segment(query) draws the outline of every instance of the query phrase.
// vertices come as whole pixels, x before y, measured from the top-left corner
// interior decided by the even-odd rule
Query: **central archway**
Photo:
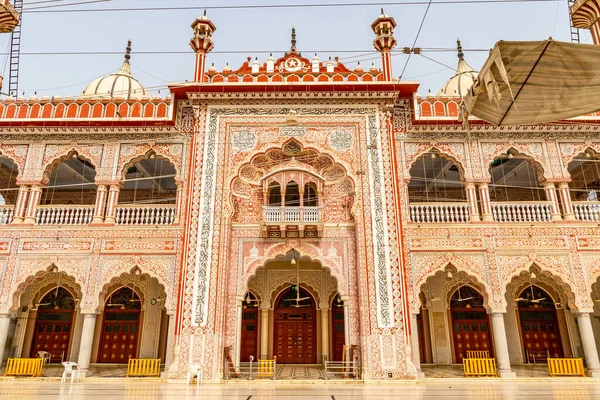
[[[277,362],[283,364],[313,364],[317,362],[316,303],[312,295],[306,289],[293,285],[280,293],[275,302],[274,314],[274,346],[273,353],[277,358]]]

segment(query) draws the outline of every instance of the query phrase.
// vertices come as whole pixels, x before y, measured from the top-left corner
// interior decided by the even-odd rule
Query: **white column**
[[[82,377],[84,377],[88,374],[91,357],[92,346],[94,337],[95,325],[96,319],[96,315],[95,311],[90,313],[81,313],[84,317],[81,340],[79,355],[78,360],[79,369],[81,370]]]
[[[466,182],[465,187],[466,195],[469,206],[469,216],[470,222],[478,222],[481,220],[480,218],[478,206],[477,201],[477,191],[475,185],[475,183],[471,182]]]
[[[480,201],[481,207],[481,217],[482,221],[493,221],[493,216],[492,212],[490,196],[488,183],[480,183],[478,187]]]
[[[165,371],[168,371],[171,364],[173,360],[173,354],[175,342],[175,313],[174,312],[170,313],[167,313],[168,319],[167,336],[165,358]]]
[[[350,345],[350,327],[349,323],[350,319],[349,310],[349,296],[341,296],[341,300],[343,301],[344,319],[344,344],[346,345]]]
[[[321,319],[322,351],[322,355],[323,361],[329,360],[329,309],[321,309]]]
[[[547,201],[550,201],[551,205],[551,215],[553,221],[562,221],[561,211],[556,190],[556,186],[554,182],[546,182],[544,185],[544,189]]]
[[[25,217],[23,223],[28,224],[35,224],[36,220],[36,209],[40,202],[43,190],[41,185],[32,185],[31,188],[26,210],[25,211]]]
[[[577,319],[584,352],[587,369],[587,375],[593,377],[600,377],[600,362],[595,341],[589,313],[577,313],[576,316]]]
[[[569,187],[568,182],[559,182],[558,185],[558,189],[562,204],[564,217],[565,220],[574,220],[576,219],[574,214],[571,196],[569,191]]]
[[[516,378],[516,374],[511,369],[504,320],[504,314],[499,312],[490,313],[492,323],[493,337],[495,352],[498,368],[498,373],[501,378]]]
[[[269,317],[268,319],[269,309],[264,307],[261,311],[261,352],[260,359],[268,359],[268,334],[269,328],[268,323]]]
[[[239,366],[240,361],[241,357],[241,345],[242,327],[243,305],[244,300],[243,296],[237,296],[236,307],[236,311],[235,336],[234,334],[235,340],[235,345],[234,350],[235,348],[234,362],[236,366]]]
[[[421,365],[419,344],[418,327],[417,318],[418,314],[411,313],[411,317],[410,321],[411,327],[411,341],[412,359],[417,371],[417,378],[425,378],[424,374],[421,370]]]
[[[4,352],[6,346],[10,324],[12,314],[6,313],[2,313],[4,314],[0,314],[0,366],[2,365]]]

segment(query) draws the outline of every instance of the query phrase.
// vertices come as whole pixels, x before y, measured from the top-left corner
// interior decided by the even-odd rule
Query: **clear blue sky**
[[[23,13],[22,52],[43,52],[124,51],[128,39],[133,40],[133,51],[184,51],[188,54],[170,55],[132,55],[133,75],[146,87],[164,87],[167,83],[191,79],[194,67],[194,57],[188,43],[192,33],[190,25],[202,10],[161,11],[88,12],[84,13]],[[369,26],[379,14],[381,4],[372,0],[363,0],[373,6],[272,9],[208,10],[208,15],[218,28],[214,36],[215,51],[244,51],[238,54],[209,54],[208,63],[214,63],[219,70],[228,62],[232,69],[237,69],[248,56],[257,56],[262,63],[269,54],[257,54],[252,51],[272,51],[276,58],[289,48],[291,27],[296,26],[298,50],[311,57],[316,50],[322,60],[338,55],[341,59],[365,52],[371,53],[345,62],[350,69],[355,67],[353,60],[377,58],[360,62],[366,68],[373,62],[379,66],[380,61],[372,46],[373,34]],[[416,46],[426,48],[455,48],[457,38],[462,39],[464,49],[491,49],[497,40],[540,40],[550,36],[558,40],[570,41],[567,0],[554,2],[489,4],[431,5]],[[19,90],[29,97],[36,90],[39,95],[79,95],[89,81],[118,69],[124,58],[120,55],[22,55]],[[202,2],[195,0],[113,0],[109,2],[63,8],[84,9],[191,6],[195,7],[252,4],[262,5],[279,4],[349,3],[357,0],[209,0]],[[453,73],[450,69],[422,57],[413,55],[402,79],[421,81],[419,93],[425,95],[428,89],[435,93]],[[426,7],[422,5],[385,5],[385,12],[395,18],[398,24],[395,33],[399,47],[411,47]],[[424,54],[446,65],[456,67],[456,51],[446,52],[428,52]],[[480,69],[487,55],[486,51],[465,51],[465,58],[472,67]],[[394,56],[393,75],[399,76],[408,56],[400,54]],[[0,48],[7,49],[10,34],[2,34]],[[8,67],[2,74],[6,77],[3,91],[8,90]],[[586,30],[581,42],[592,42]],[[25,0],[25,4],[36,2],[41,0]],[[356,51],[356,53],[339,53],[335,51]],[[78,0],[61,0],[66,4]],[[161,93],[164,97],[168,90],[162,89]]]

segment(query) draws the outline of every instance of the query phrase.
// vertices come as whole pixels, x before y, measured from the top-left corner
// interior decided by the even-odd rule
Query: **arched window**
[[[18,187],[16,181],[19,172],[17,165],[9,158],[0,156],[0,206],[5,205],[14,205],[15,203],[18,191]],[[0,215],[0,224],[11,222],[9,221],[3,221],[1,213]]]
[[[294,181],[289,181],[286,186],[285,199],[285,207],[300,207],[300,199],[299,188],[298,184]]]
[[[537,201],[542,201],[546,200],[544,190],[541,184],[541,178],[538,174],[538,170],[532,165],[532,161],[528,159],[524,156],[514,151],[510,151],[497,158],[490,165],[491,182],[489,186],[491,201],[502,202]]]
[[[278,182],[273,182],[269,185],[268,194],[268,205],[271,206],[281,206],[281,188]]]
[[[175,180],[176,171],[174,165],[163,158],[151,153],[147,158],[140,160],[133,165],[129,167],[125,173],[125,180],[119,195],[119,204],[175,204],[177,187]]]
[[[453,162],[436,152],[430,152],[420,157],[413,165],[410,170],[411,179],[408,186],[409,198],[409,202],[413,203],[428,202],[466,202],[466,195],[462,185],[462,178],[460,169]]]
[[[307,183],[304,187],[303,201],[303,205],[307,207],[316,207],[318,204],[317,192],[313,183]]]
[[[568,171],[571,177],[571,181],[569,187],[571,194],[572,201],[600,201],[600,155],[590,149],[589,150],[577,156],[568,166]]]
[[[96,171],[94,166],[88,160],[74,152],[71,158],[66,158],[51,170],[47,185],[43,190],[40,205],[94,205],[96,198],[96,186],[95,181]]]

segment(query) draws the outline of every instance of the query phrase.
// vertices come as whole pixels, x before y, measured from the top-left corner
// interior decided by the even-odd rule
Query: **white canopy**
[[[465,123],[469,115],[482,119],[495,125],[512,125],[535,124],[562,120],[588,114],[600,110],[600,46],[595,45],[560,42],[550,39],[546,41],[499,41],[492,50],[477,79],[461,103],[461,118]]]

